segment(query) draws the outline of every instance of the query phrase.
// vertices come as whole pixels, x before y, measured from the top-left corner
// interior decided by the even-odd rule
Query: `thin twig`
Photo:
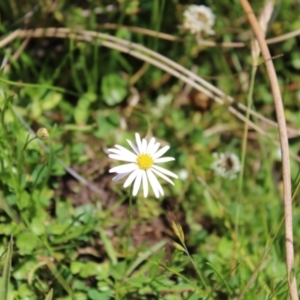
[[[295,300],[299,300],[298,295],[296,279],[294,273],[294,251],[293,238],[292,215],[292,209],[291,182],[290,169],[289,148],[286,124],[282,99],[276,73],[266,41],[257,19],[248,1],[246,0],[240,0],[240,2],[251,26],[259,44],[265,63],[270,82],[273,97],[274,101],[278,124],[280,141],[282,156],[283,185],[284,189],[284,205],[285,227],[285,236],[286,258],[287,276],[289,288],[290,299]]]
[[[141,45],[134,43],[106,34],[93,31],[81,30],[74,30],[67,28],[38,28],[33,30],[17,30],[7,37],[0,41],[0,48],[17,38],[26,38],[29,34],[33,38],[49,37],[64,38],[72,38],[89,42],[95,41],[95,39],[104,46],[110,48],[126,53],[144,61],[146,61],[160,68],[192,86],[199,91],[207,95],[219,104],[228,106],[229,111],[244,122],[248,120],[235,107],[243,111],[247,112],[248,108],[243,104],[236,101],[233,98],[189,70],[164,56]],[[277,123],[250,109],[249,113],[253,116],[266,123],[277,128]],[[249,120],[249,126],[261,134],[266,136],[265,131],[251,121]],[[293,136],[299,136],[300,134],[299,130],[288,128],[288,132]]]
[[[100,24],[100,27],[116,30],[116,29],[123,28],[127,29],[132,32],[140,33],[146,35],[156,37],[161,39],[168,40],[174,42],[179,42],[188,43],[189,41],[187,39],[161,32],[154,31],[147,28],[143,28],[134,26],[128,26],[111,23]],[[241,48],[246,47],[249,43],[241,42],[221,42],[221,43],[209,40],[201,40],[200,46],[212,47],[231,48]],[[272,38],[266,39],[267,44],[273,44],[278,43],[297,36],[300,35],[300,29]],[[194,43],[194,40],[189,42]]]

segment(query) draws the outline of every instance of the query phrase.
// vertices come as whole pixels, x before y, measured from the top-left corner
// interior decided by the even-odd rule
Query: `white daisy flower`
[[[214,170],[215,174],[219,175],[221,177],[232,179],[236,178],[237,173],[241,170],[240,160],[239,160],[238,156],[232,153],[223,153],[217,154],[219,153],[213,153],[215,160],[211,165],[211,169]]]
[[[183,12],[184,20],[182,28],[183,28],[190,31],[190,33],[196,35],[198,39],[202,39],[201,38],[202,31],[208,35],[214,35],[215,32],[212,28],[215,22],[215,16],[209,7],[207,7],[203,5],[191,5]]]
[[[119,145],[115,145],[115,148],[108,149],[109,155],[110,158],[122,161],[129,162],[129,163],[115,167],[109,170],[110,173],[118,173],[113,179],[113,181],[117,181],[129,175],[122,187],[126,188],[134,182],[133,187],[133,196],[136,196],[142,183],[143,188],[143,194],[145,198],[148,196],[148,182],[149,182],[157,199],[161,193],[162,197],[164,193],[161,185],[156,177],[156,174],[173,185],[175,184],[168,177],[178,178],[178,176],[172,172],[155,164],[158,164],[174,160],[172,157],[162,157],[170,147],[169,146],[165,146],[159,150],[160,143],[156,142],[155,138],[151,138],[149,142],[144,138],[141,140],[140,136],[137,132],[135,135],[136,139],[136,144],[135,144],[128,140],[127,141],[134,152],[130,151]]]

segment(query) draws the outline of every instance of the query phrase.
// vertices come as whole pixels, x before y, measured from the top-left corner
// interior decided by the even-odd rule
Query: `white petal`
[[[138,172],[138,173],[135,180],[133,188],[133,192],[132,195],[135,196],[136,196],[140,187],[142,178],[143,176],[143,172]]]
[[[144,137],[142,140],[143,153],[146,153],[147,149],[147,145],[148,145],[147,141]]]
[[[117,145],[114,147],[118,149],[108,149],[108,151],[112,153],[119,154],[120,156],[129,157],[127,156],[132,157],[136,157],[136,155],[132,152],[125,148],[119,145]]]
[[[131,162],[133,163],[136,162],[136,157],[124,157],[122,154],[122,156],[115,154],[110,154],[109,157],[116,160]]]
[[[155,144],[155,138],[151,138],[151,139],[148,145],[146,152],[151,154],[152,153],[152,149]]]
[[[151,152],[147,152],[152,156],[154,156],[158,149],[160,145],[160,143],[157,143],[152,147]]]
[[[121,174],[117,174],[114,178],[113,176],[112,181],[117,181],[125,177],[129,174],[131,173],[119,173]]]
[[[164,194],[163,190],[160,184],[155,176],[151,170],[150,169],[148,170],[147,171],[148,178],[154,193],[157,199],[159,197],[159,193],[161,193],[162,197]]]
[[[135,144],[133,143],[129,140],[127,140],[128,143],[135,152],[138,156],[139,154],[139,152]]]
[[[125,188],[127,188],[134,180],[139,172],[139,170],[137,169],[131,173],[125,182],[123,186]]]
[[[154,165],[151,167],[162,173],[171,177],[178,178],[178,176],[172,172],[164,168],[160,167],[156,165]]]
[[[121,149],[113,148],[109,149],[108,150],[109,154],[117,154],[122,155],[124,152],[127,153],[129,152],[130,154],[136,156],[136,154],[130,151],[125,148]]]
[[[142,177],[143,182],[143,186],[144,198],[147,198],[148,194],[148,181],[147,176],[145,171],[141,174],[143,174],[143,179]]]
[[[121,150],[113,148],[111,148],[107,150],[110,154],[111,153],[117,154],[123,152]]]
[[[154,178],[154,180],[153,181],[153,177],[155,177],[151,171],[149,170],[146,171],[149,181],[149,182],[154,193],[156,198],[160,197],[159,196],[159,192],[157,187],[155,183],[156,183]]]
[[[166,146],[164,147],[154,154],[153,157],[155,159],[160,157],[168,151],[170,147],[168,146]]]
[[[175,158],[169,157],[165,157],[161,158],[155,159],[155,163],[162,163],[175,160]]]
[[[112,172],[119,173],[128,173],[133,171],[138,168],[136,164],[134,163],[128,163],[130,164],[126,164],[115,167],[109,170],[110,173],[114,173]]]
[[[173,181],[166,176],[160,172],[152,168],[152,170],[150,170],[159,176],[173,185],[174,185]]]
[[[143,152],[142,144],[140,136],[138,133],[135,134],[137,147],[138,148],[139,154]]]

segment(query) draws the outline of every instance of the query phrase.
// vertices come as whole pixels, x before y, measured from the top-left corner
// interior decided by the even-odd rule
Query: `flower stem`
[[[128,262],[128,255],[129,249],[131,238],[131,231],[132,213],[132,186],[131,186],[129,194],[129,202],[128,215],[128,219],[127,234],[127,241],[125,251],[125,257]]]
[[[129,246],[131,238],[130,239],[131,235],[131,228],[132,212],[132,187],[131,187],[129,195],[129,204],[128,213],[129,217],[128,224],[128,235],[126,249],[126,256],[127,258],[129,247]]]
[[[37,138],[36,136],[35,136],[30,139],[29,138],[30,135],[28,135],[25,143],[19,155],[18,160],[17,168],[18,170],[18,180],[19,186],[21,186],[22,176],[22,168],[21,166],[23,161],[24,153],[27,147],[30,142]]]
[[[185,251],[189,258],[194,268],[202,283],[205,288],[207,287],[207,285],[204,279],[204,278],[199,270],[196,265],[195,262],[189,253],[189,252],[186,246],[185,247],[185,243],[184,245]]]

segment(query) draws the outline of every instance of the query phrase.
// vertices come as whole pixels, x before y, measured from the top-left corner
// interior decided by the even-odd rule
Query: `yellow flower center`
[[[152,167],[152,166],[154,162],[153,158],[148,154],[140,154],[137,158],[137,165],[138,165],[140,169],[145,170],[146,170]]]

